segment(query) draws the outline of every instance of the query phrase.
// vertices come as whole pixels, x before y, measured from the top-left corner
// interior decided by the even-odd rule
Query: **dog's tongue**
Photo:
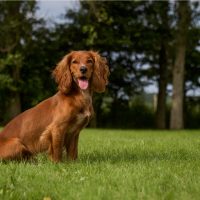
[[[80,88],[84,90],[88,88],[88,80],[86,80],[78,79],[78,84]]]

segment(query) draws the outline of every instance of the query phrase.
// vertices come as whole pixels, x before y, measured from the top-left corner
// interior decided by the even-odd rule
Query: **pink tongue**
[[[80,88],[84,90],[88,88],[88,80],[84,80],[78,79],[78,83]]]

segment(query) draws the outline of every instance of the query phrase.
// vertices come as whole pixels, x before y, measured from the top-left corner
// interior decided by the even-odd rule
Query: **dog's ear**
[[[70,70],[70,66],[72,54],[71,52],[70,54],[66,55],[57,65],[52,74],[55,79],[56,83],[58,84],[58,88],[61,92],[66,94],[70,91],[72,83],[72,76]]]
[[[99,53],[92,51],[91,52],[91,53],[93,57],[95,62],[94,67],[93,75],[92,80],[92,85],[93,91],[100,93],[105,91],[106,86],[108,83],[108,77],[110,73],[108,67],[106,58],[100,56]]]

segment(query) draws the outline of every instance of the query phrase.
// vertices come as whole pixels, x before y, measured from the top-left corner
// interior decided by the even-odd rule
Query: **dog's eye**
[[[88,59],[87,62],[88,63],[93,63],[92,59]]]
[[[72,60],[72,64],[77,64],[78,62],[76,60]]]

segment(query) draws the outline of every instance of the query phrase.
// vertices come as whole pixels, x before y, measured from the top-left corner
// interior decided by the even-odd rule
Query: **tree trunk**
[[[178,11],[179,17],[177,34],[176,43],[176,52],[175,63],[173,69],[173,87],[172,104],[170,122],[170,128],[173,129],[183,129],[184,127],[183,112],[183,107],[184,87],[184,77],[185,59],[186,45],[188,28],[190,20],[190,10],[189,6],[188,1],[181,1],[183,2],[178,2]]]
[[[159,87],[157,103],[156,116],[156,127],[159,129],[165,129],[166,127],[166,95],[167,77],[167,61],[166,50],[166,46],[164,45],[161,46],[160,55],[160,64],[159,75],[160,73],[159,82]]]
[[[169,21],[168,17],[169,3],[167,0],[166,2],[162,2],[162,11],[163,11],[160,15],[162,22],[162,24],[160,28],[161,37],[161,41],[159,57],[159,69],[158,92],[157,104],[156,111],[156,127],[159,129],[166,129],[166,92],[168,67],[168,50],[169,32]]]

